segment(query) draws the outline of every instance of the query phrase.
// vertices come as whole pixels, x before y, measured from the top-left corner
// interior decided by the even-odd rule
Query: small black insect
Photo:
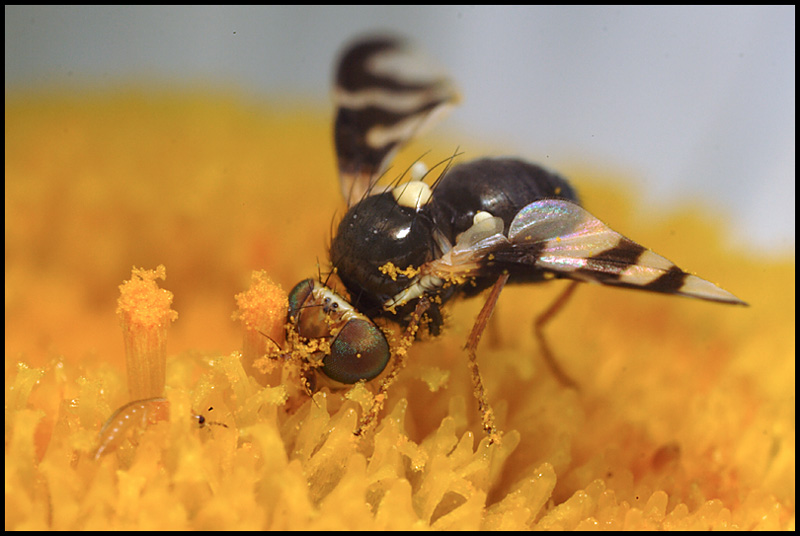
[[[338,65],[335,86],[337,112],[334,133],[342,193],[349,206],[332,240],[330,258],[334,271],[350,295],[347,301],[319,280],[307,279],[290,292],[290,327],[303,339],[327,340],[318,370],[329,379],[346,384],[373,379],[383,372],[390,360],[391,349],[384,334],[372,320],[381,317],[415,329],[423,318],[434,335],[442,325],[440,307],[452,297],[474,295],[491,287],[492,291],[466,343],[485,430],[494,438],[496,433],[476,364],[475,348],[505,282],[529,283],[561,278],[686,296],[725,303],[746,305],[732,294],[677,267],[674,263],[617,233],[581,207],[577,193],[563,177],[536,164],[512,158],[485,158],[453,166],[451,161],[431,187],[419,177],[384,189],[375,185],[399,148],[459,99],[451,82],[400,40],[380,36],[357,41],[345,50]],[[536,322],[536,332],[549,362],[563,382],[571,383],[552,360],[542,330],[576,287],[573,283]],[[395,372],[380,387],[384,392]],[[378,408],[365,418],[375,417]]]
[[[207,426],[221,426],[225,428],[229,427],[224,423],[216,421],[210,421],[206,419],[205,415],[201,414],[194,414],[193,412],[193,416],[197,421],[198,425],[201,429]],[[210,412],[215,408],[209,407],[207,411]]]

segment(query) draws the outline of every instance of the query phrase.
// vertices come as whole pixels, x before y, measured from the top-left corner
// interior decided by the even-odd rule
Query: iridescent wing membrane
[[[455,105],[458,99],[457,91],[446,76],[422,54],[412,49],[401,40],[387,37],[376,37],[357,41],[345,51],[339,62],[335,80],[334,98],[337,109],[334,134],[342,194],[350,207],[372,192],[373,186],[400,147]]]
[[[705,280],[684,271],[670,261],[614,231],[581,207],[571,202],[559,200],[543,200],[528,205],[516,216],[509,230],[510,248],[506,249],[512,262],[520,254],[523,259],[530,258],[530,252],[536,252],[534,263],[538,268],[578,280],[692,297],[706,300],[738,304],[746,304],[732,294]],[[496,252],[499,263],[505,259],[503,252]]]

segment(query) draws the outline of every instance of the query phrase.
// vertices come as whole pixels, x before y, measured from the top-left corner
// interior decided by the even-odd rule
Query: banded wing
[[[387,37],[373,37],[358,41],[346,49],[340,60],[336,74],[334,99],[337,109],[334,134],[342,194],[350,207],[364,197],[384,171],[399,148],[454,106],[458,98],[457,92],[449,80],[423,56],[410,49],[400,40]]]
[[[563,200],[550,199],[531,203],[518,213],[509,229],[509,240],[513,246],[509,251],[512,257],[520,253],[524,262],[532,261],[537,268],[577,280],[685,296],[719,302],[746,305],[742,300],[710,282],[684,271],[667,259],[614,231],[577,204]],[[499,260],[505,256],[504,252],[497,255]]]
[[[514,267],[525,266],[561,277],[582,281],[685,296],[725,303],[747,305],[744,301],[710,282],[684,271],[667,259],[615,232],[576,203],[560,199],[544,199],[529,204],[516,215],[509,228],[507,237],[502,234],[502,219],[493,217],[477,222],[460,236],[455,246],[440,258],[425,264],[410,287],[393,299],[394,304],[409,300],[443,286],[447,281],[456,282],[460,279],[498,273],[498,267]]]

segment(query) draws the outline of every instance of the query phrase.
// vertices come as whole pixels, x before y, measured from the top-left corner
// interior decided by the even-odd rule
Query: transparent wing
[[[457,91],[441,70],[400,40],[386,36],[361,39],[349,46],[341,56],[336,73],[334,97],[337,110],[334,133],[342,193],[350,207],[365,196],[385,169],[399,148],[454,106],[458,99]]]
[[[511,247],[493,253],[498,262],[522,263],[572,279],[644,290],[688,296],[713,301],[737,304],[746,303],[710,282],[684,271],[667,259],[617,233],[577,204],[565,200],[547,199],[529,204],[517,214],[510,227],[508,237]]]

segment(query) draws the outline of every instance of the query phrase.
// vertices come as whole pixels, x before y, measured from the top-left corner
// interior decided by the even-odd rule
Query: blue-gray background
[[[90,6],[86,7],[6,6],[5,11],[5,89],[46,85],[101,86],[145,79],[169,82],[201,82],[238,87],[256,95],[287,94],[327,102],[333,61],[342,44],[354,35],[381,28],[409,37],[447,68],[463,92],[464,102],[445,124],[455,131],[559,168],[589,166],[633,180],[644,196],[643,209],[657,211],[689,197],[723,214],[731,221],[733,242],[765,252],[795,250],[795,6],[671,7],[600,6],[590,7],[383,6],[343,7],[168,6],[160,7]]]

